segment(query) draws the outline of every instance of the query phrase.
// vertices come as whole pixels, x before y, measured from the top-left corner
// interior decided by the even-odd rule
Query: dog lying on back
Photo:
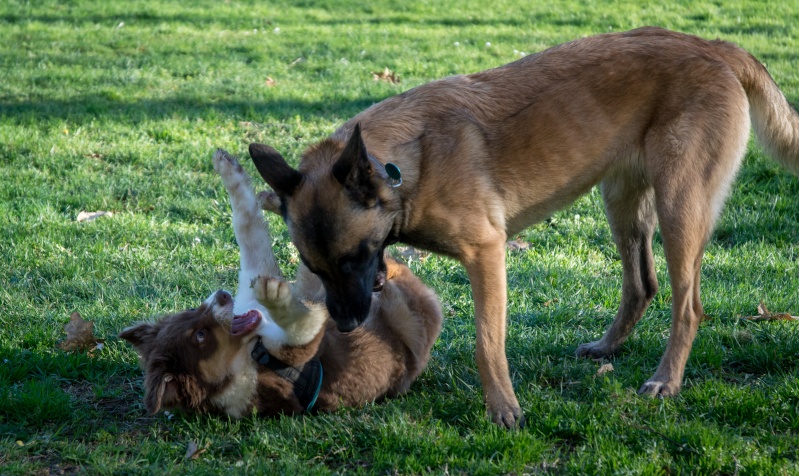
[[[220,174],[230,197],[234,232],[240,247],[240,268],[238,289],[235,299],[225,290],[215,291],[197,308],[166,316],[156,322],[139,323],[122,331],[119,336],[132,344],[139,352],[140,364],[145,372],[145,405],[150,414],[169,408],[226,414],[238,419],[257,410],[259,415],[294,414],[312,410],[331,412],[342,406],[356,406],[405,392],[427,364],[432,346],[441,329],[442,315],[439,300],[407,267],[391,259],[386,259],[385,278],[378,283],[380,290],[374,294],[370,315],[363,326],[349,333],[339,333],[322,303],[324,291],[318,278],[300,264],[294,286],[283,280],[272,250],[271,239],[261,208],[266,207],[256,196],[246,175],[237,161],[221,149],[213,157],[215,170]]]

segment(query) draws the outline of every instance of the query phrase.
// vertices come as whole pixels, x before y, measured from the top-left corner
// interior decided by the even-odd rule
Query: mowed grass
[[[474,360],[473,306],[467,277],[459,263],[437,256],[413,256],[409,266],[440,295],[447,319],[428,368],[404,397],[330,415],[233,421],[215,416],[147,415],[142,403],[142,375],[131,347],[114,336],[128,324],[195,305],[218,287],[235,288],[238,257],[226,194],[210,163],[217,146],[243,157],[250,141],[271,143],[295,163],[303,149],[367,106],[406,89],[447,75],[480,71],[580,36],[654,25],[739,43],[764,62],[791,102],[799,104],[799,4],[792,2],[612,2],[436,1],[345,2],[139,1],[7,1],[0,3],[0,456],[0,474],[66,473],[441,474],[551,473],[556,474],[799,474],[799,322],[747,322],[762,299],[771,310],[799,314],[799,181],[770,162],[753,143],[703,262],[703,300],[709,319],[702,324],[688,366],[683,394],[667,400],[638,397],[635,390],[656,370],[670,325],[670,291],[659,237],[654,240],[661,292],[619,355],[599,363],[574,357],[576,345],[599,338],[614,316],[620,297],[620,265],[596,190],[517,237],[531,246],[508,253],[509,309],[508,355],[515,389],[528,421],[525,429],[508,433],[487,420]],[[105,347],[92,353],[65,353],[56,347],[72,311],[92,321]],[[298,261],[281,220],[270,218],[280,262],[290,273]],[[401,77],[400,85],[373,80],[371,74],[387,67]],[[82,211],[112,211],[115,215],[80,224],[75,218]],[[185,457],[190,442],[207,449],[194,460]],[[614,371],[596,375],[603,363],[612,363]]]

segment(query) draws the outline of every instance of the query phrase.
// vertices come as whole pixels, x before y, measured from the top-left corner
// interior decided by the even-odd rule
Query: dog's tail
[[[730,43],[718,42],[720,52],[737,76],[745,91],[749,100],[752,123],[758,142],[765,148],[768,155],[780,163],[793,174],[799,176],[799,113],[787,100],[762,63],[744,50]]]

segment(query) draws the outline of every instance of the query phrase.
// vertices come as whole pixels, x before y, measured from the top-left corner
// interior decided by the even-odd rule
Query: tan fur
[[[671,333],[663,357],[654,375],[639,389],[642,394],[668,396],[680,392],[685,365],[703,312],[699,296],[701,257],[746,149],[751,117],[757,137],[772,157],[794,173],[799,172],[799,118],[762,65],[747,52],[734,45],[655,28],[578,39],[492,70],[434,81],[378,103],[347,122],[329,138],[304,153],[296,178],[287,173],[279,158],[250,147],[260,172],[286,203],[284,216],[300,253],[315,271],[334,273],[337,253],[348,253],[360,239],[400,241],[454,257],[464,265],[473,288],[477,337],[476,357],[489,412],[496,423],[512,427],[521,421],[520,407],[513,392],[505,356],[506,284],[504,240],[568,204],[600,183],[612,232],[623,262],[623,287],[620,307],[612,325],[600,340],[579,346],[578,355],[596,357],[613,354],[628,336],[658,290],[650,242],[659,220],[673,296]],[[402,171],[403,185],[394,189],[376,182],[375,207],[363,200],[353,204],[353,192],[363,193],[332,176],[344,160],[343,145],[360,142],[353,130],[359,130],[367,151],[381,163],[394,162]],[[313,217],[335,215],[338,232],[329,235],[328,254],[320,254],[309,236]],[[368,174],[375,167],[355,166],[355,174]]]
[[[441,306],[437,298],[406,266],[392,260],[387,261],[389,275],[382,292],[373,297],[371,315],[357,332],[343,334],[337,331],[321,303],[312,301],[324,297],[319,279],[301,265],[294,286],[282,280],[271,247],[271,240],[257,199],[239,163],[220,150],[214,157],[214,167],[220,173],[231,199],[234,229],[240,249],[239,289],[235,299],[224,290],[215,292],[197,308],[164,317],[155,322],[140,323],[121,331],[120,337],[129,341],[139,352],[141,366],[145,372],[145,405],[151,413],[167,408],[224,413],[237,419],[255,411],[264,416],[304,412],[291,384],[266,367],[258,365],[251,355],[259,337],[271,355],[292,366],[299,366],[316,357],[321,361],[324,375],[315,410],[330,412],[342,405],[356,406],[405,392],[425,366],[442,324]],[[235,312],[244,315],[256,308],[262,317],[239,335],[232,334]]]

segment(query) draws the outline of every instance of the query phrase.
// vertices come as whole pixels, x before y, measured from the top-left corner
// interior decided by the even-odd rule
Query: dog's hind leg
[[[234,231],[240,250],[240,261],[239,292],[249,289],[251,281],[257,276],[262,275],[281,278],[281,273],[272,250],[272,243],[270,234],[264,219],[262,211],[251,184],[249,178],[236,159],[220,148],[213,156],[214,169],[218,172],[222,179],[230,198]]]
[[[749,118],[743,93],[740,89],[718,87],[729,96],[724,102],[715,97],[703,102],[701,97],[696,98],[697,107],[701,107],[702,111],[693,115],[685,112],[685,120],[677,119],[652,133],[648,144],[657,212],[672,291],[672,325],[666,348],[655,374],[639,388],[639,393],[656,396],[669,396],[677,394],[681,389],[685,367],[704,311],[700,299],[700,269],[704,248],[723,205],[746,148],[749,130]]]
[[[640,171],[626,169],[619,173],[611,175],[602,182],[602,193],[611,230],[621,258],[623,270],[622,296],[620,306],[613,322],[600,340],[580,345],[577,350],[577,356],[596,358],[603,357],[614,353],[630,334],[636,323],[640,320],[657,291],[658,287],[652,252],[652,240],[656,223],[656,215],[653,189],[644,179]]]

